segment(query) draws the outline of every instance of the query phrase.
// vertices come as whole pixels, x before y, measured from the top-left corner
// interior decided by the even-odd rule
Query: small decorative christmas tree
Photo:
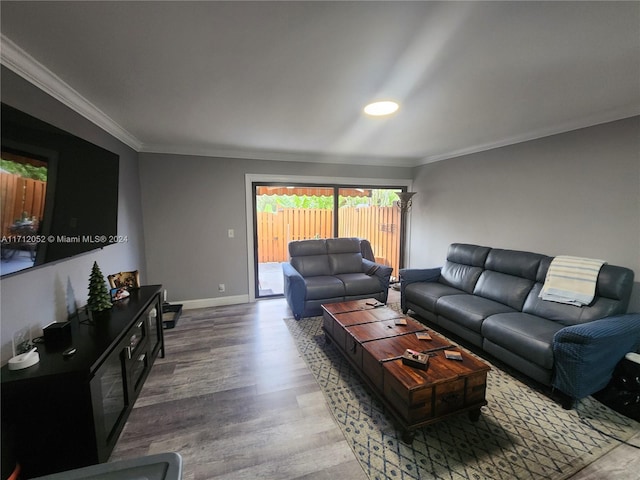
[[[97,312],[112,308],[109,292],[106,285],[105,279],[96,261],[94,261],[89,281],[89,286],[88,307],[90,311]]]

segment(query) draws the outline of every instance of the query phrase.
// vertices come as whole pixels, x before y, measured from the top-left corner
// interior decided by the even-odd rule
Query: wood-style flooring
[[[326,405],[324,397],[296,347],[282,319],[291,314],[283,298],[247,304],[185,311],[174,329],[165,330],[166,358],[156,361],[109,461],[171,451],[179,452],[183,458],[183,480],[225,479],[331,479],[367,480],[365,475]],[[640,450],[620,444],[609,453],[573,476],[570,480],[640,479]],[[391,290],[390,301],[398,301],[397,292]]]

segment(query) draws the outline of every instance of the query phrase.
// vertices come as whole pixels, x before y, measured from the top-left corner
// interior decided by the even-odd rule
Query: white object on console
[[[9,360],[8,365],[9,370],[18,370],[26,368],[39,363],[39,355],[37,351],[37,347],[35,347],[29,351],[13,357]]]
[[[640,353],[639,353],[630,352],[625,355],[625,358],[633,362],[640,364]]]

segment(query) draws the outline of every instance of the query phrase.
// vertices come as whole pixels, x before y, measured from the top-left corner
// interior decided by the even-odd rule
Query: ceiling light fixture
[[[369,115],[374,116],[384,116],[389,115],[396,112],[399,107],[398,103],[391,101],[379,101],[368,104],[364,108],[364,112]]]

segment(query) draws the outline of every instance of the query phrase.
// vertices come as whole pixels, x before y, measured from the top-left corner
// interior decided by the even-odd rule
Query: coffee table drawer
[[[465,379],[463,378],[436,385],[435,388],[435,415],[438,417],[460,410],[465,404]]]
[[[465,394],[465,405],[471,405],[484,402],[486,393],[486,386],[487,372],[481,372],[474,375],[471,375],[467,378]]]
[[[379,392],[383,392],[383,373],[382,362],[376,359],[365,349],[363,349],[362,358],[362,370],[363,374]]]
[[[408,423],[413,423],[427,420],[433,418],[433,387],[429,386],[424,388],[413,390],[408,390],[393,376],[388,374],[388,370],[385,370],[384,381],[384,393],[385,397],[391,404],[400,416]]]
[[[327,333],[332,337],[336,336],[335,335],[335,331],[339,327],[335,326],[335,320],[325,311],[323,311],[323,330]]]
[[[362,356],[363,349],[361,344],[355,340],[352,336],[347,334],[344,340],[344,353],[345,357],[353,362],[360,371],[362,371],[362,362],[363,354]]]
[[[465,406],[465,379],[460,379],[415,390],[406,390],[394,377],[387,375],[384,380],[384,394],[401,416],[409,423],[423,422],[433,418],[441,417],[450,413],[457,412]]]

